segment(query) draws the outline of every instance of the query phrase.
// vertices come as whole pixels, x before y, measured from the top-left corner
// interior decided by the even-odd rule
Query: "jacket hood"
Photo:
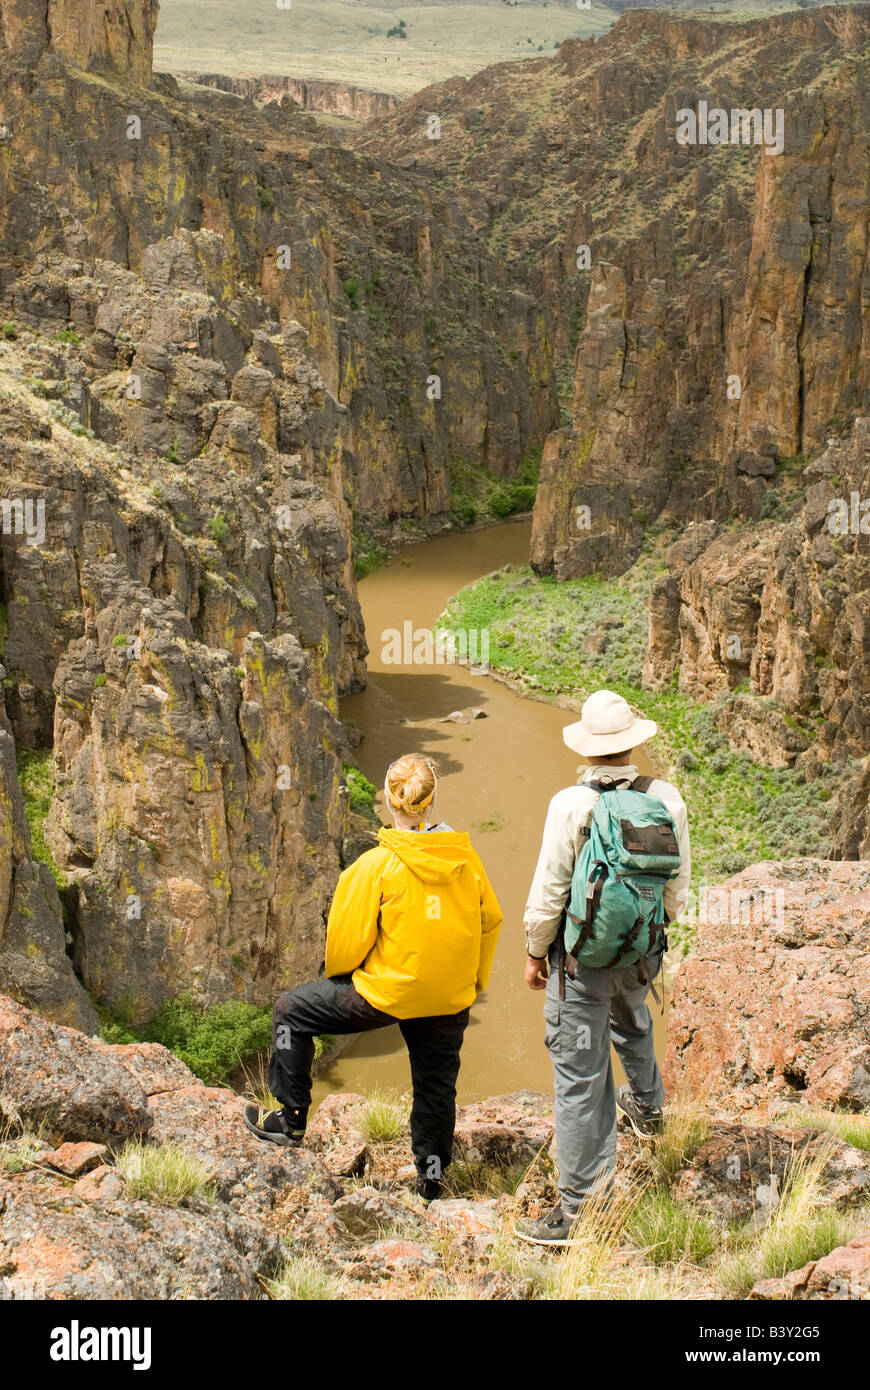
[[[446,882],[454,878],[471,859],[473,852],[468,834],[463,832],[419,832],[382,828],[378,835],[379,843],[397,855],[404,865],[421,880],[432,883]]]

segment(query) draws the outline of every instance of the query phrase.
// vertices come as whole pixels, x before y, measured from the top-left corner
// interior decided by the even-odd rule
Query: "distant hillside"
[[[378,4],[357,3],[353,0],[292,0],[292,9],[279,10],[274,0],[246,0],[243,19],[236,0],[162,0],[155,49],[155,65],[158,70],[228,73],[234,77],[276,73],[341,82],[407,96],[428,85],[458,75],[470,75],[488,64],[554,51],[565,38],[604,33],[617,18],[610,7],[593,0],[590,9],[578,9],[574,0],[471,0],[406,4],[399,0],[383,0]]]
[[[454,76],[470,76],[489,65],[553,52],[565,38],[602,34],[612,26],[621,11],[628,8],[705,10],[707,17],[748,17],[813,6],[816,0],[703,0],[644,0],[641,6],[630,0],[591,0],[590,8],[579,9],[575,0],[419,0],[412,4],[390,0],[371,5],[363,0],[293,0],[290,9],[279,9],[275,0],[247,0],[242,18],[236,0],[161,0],[159,26],[155,43],[155,66],[164,71],[226,74],[235,78],[277,74],[326,80],[406,96]]]

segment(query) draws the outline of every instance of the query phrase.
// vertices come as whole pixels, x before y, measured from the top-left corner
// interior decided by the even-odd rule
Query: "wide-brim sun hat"
[[[600,689],[589,696],[582,707],[580,720],[563,728],[563,740],[571,750],[584,757],[613,754],[635,748],[657,733],[657,725],[654,721],[636,717],[626,699],[614,692]]]

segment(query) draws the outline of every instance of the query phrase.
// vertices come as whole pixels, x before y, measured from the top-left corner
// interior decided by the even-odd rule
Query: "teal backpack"
[[[677,831],[670,813],[660,798],[646,794],[653,778],[639,776],[626,789],[607,778],[586,784],[599,793],[585,844],[575,864],[570,895],[565,915],[560,955],[561,993],[564,998],[564,970],[573,980],[577,965],[598,968],[637,963],[644,979],[645,957],[664,936],[667,920],[663,904],[664,885],[679,872],[681,861]]]

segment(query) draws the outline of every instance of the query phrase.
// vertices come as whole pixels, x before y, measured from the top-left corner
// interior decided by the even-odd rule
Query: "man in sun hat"
[[[568,1244],[571,1227],[596,1180],[615,1168],[617,1107],[640,1137],[654,1134],[659,1127],[665,1091],[654,1051],[651,1013],[644,1000],[660,968],[665,942],[633,964],[599,968],[577,965],[573,979],[559,979],[560,932],[571,891],[573,871],[587,837],[601,786],[628,789],[639,779],[637,789],[662,801],[676,828],[680,856],[679,873],[666,884],[662,902],[669,922],[684,909],[690,880],[690,852],[686,806],[677,788],[658,778],[640,778],[630,753],[658,731],[655,722],[637,717],[623,696],[601,689],[585,700],[579,721],[563,729],[564,743],[587,761],[576,784],[558,792],[550,802],[540,854],[525,912],[527,960],[524,977],[532,990],[545,990],[546,1041],[554,1068],[556,1142],[561,1203],[540,1221],[520,1223],[517,1233],[536,1244]],[[612,1040],[629,1081],[615,1093],[610,1056]]]

